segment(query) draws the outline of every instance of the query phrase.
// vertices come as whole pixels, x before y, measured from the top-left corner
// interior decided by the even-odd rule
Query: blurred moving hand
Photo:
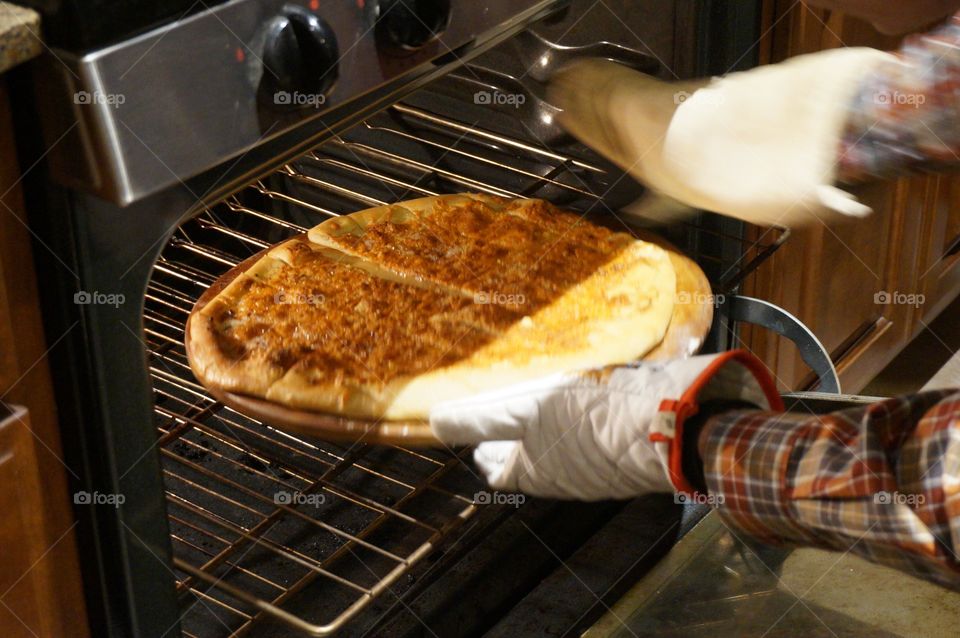
[[[871,49],[845,48],[797,57],[782,63],[711,80],[667,83],[605,60],[581,60],[560,71],[550,83],[550,101],[563,109],[559,122],[581,141],[600,152],[648,186],[654,193],[639,208],[651,211],[647,216],[676,215],[676,206],[663,206],[664,197],[686,206],[713,211],[761,225],[797,226],[813,222],[865,216],[872,211],[836,185],[837,161],[851,104],[863,80],[892,55]]]

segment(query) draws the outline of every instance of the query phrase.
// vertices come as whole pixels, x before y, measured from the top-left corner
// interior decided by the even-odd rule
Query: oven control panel
[[[268,93],[291,92],[301,91],[308,95],[326,96],[333,87],[338,77],[340,53],[335,32],[325,19],[301,6],[292,5],[284,8],[282,13],[270,19],[263,27],[264,32],[260,65],[260,81],[268,85]]]
[[[224,163],[266,141],[309,123],[333,129],[345,118],[387,103],[567,4],[561,0],[232,0],[104,48],[80,54],[57,50],[46,60],[39,83],[41,105],[47,109],[43,128],[51,142],[63,137],[51,150],[51,165],[61,180],[125,205]]]
[[[414,51],[428,44],[444,32],[450,23],[451,11],[451,4],[449,0],[381,0],[377,2],[371,2],[371,19],[376,21],[375,31],[380,47],[390,51]]]

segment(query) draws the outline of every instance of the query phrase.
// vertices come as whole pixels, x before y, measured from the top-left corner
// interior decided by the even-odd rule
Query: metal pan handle
[[[841,388],[838,374],[827,350],[812,331],[802,322],[784,309],[764,300],[738,295],[730,295],[724,300],[725,311],[730,320],[736,322],[745,322],[763,327],[790,340],[798,347],[802,359],[819,377],[819,389],[820,393],[841,394]]]

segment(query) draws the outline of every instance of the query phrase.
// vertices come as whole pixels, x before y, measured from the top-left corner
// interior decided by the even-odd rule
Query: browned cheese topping
[[[377,383],[442,367],[466,357],[520,317],[501,308],[490,313],[474,308],[473,299],[439,290],[406,285],[376,277],[355,267],[336,262],[319,255],[299,259],[295,266],[284,265],[269,283],[250,282],[234,307],[217,316],[221,347],[226,354],[235,358],[266,356],[270,363],[286,369],[301,361],[352,380]]]
[[[554,300],[558,294],[583,280],[612,259],[631,242],[632,238],[586,222],[576,215],[557,209],[543,201],[521,202],[502,200],[502,210],[498,211],[480,202],[454,207],[440,201],[431,215],[423,216],[418,223],[397,223],[386,221],[372,224],[363,235],[347,234],[336,237],[335,241],[346,251],[403,273],[472,293],[495,295],[508,300],[523,300],[516,308],[529,314]]]
[[[363,234],[344,234],[335,239],[345,252],[409,278],[385,278],[312,247],[306,241],[288,245],[292,263],[282,265],[264,282],[249,280],[235,305],[213,316],[220,346],[226,355],[237,360],[256,356],[284,369],[297,365],[318,382],[358,382],[378,384],[444,367],[463,359],[612,260],[632,239],[593,225],[545,204],[518,206],[504,199],[500,211],[477,201],[461,208],[439,204],[433,214],[403,223],[385,221],[371,224]]]

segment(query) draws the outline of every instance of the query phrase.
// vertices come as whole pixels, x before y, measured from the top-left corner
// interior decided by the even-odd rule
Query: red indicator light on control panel
[[[319,0],[310,0],[309,4],[309,8],[314,11],[317,11],[319,8]]]
[[[235,58],[237,62],[243,62],[245,59],[245,54],[242,48],[238,46],[235,50]]]

